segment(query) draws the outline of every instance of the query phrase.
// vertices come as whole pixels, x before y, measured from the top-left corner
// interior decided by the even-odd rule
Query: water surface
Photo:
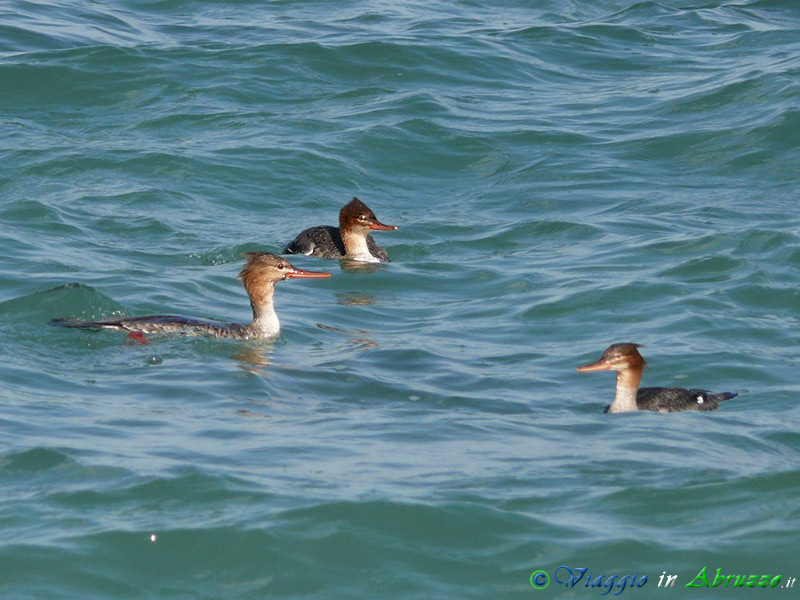
[[[597,575],[648,575],[647,585],[620,594],[653,593],[661,573],[678,574],[677,593],[701,571],[798,577],[800,442],[797,327],[800,316],[800,102],[800,11],[789,0],[543,2],[198,2],[188,1],[44,3],[13,0],[0,7],[0,354],[0,594],[4,598],[456,598],[591,597],[607,590],[558,585],[536,592],[529,581],[534,570],[585,567]],[[356,195],[399,231],[375,234],[393,260],[372,270],[297,256],[300,268],[333,270],[332,279],[280,283],[276,296],[283,334],[271,344],[180,338],[129,344],[124,335],[52,329],[50,318],[161,313],[246,322],[251,312],[237,275],[244,251],[279,251],[301,228],[335,223],[338,209]],[[716,413],[602,415],[613,393],[613,375],[574,372],[619,340],[639,342],[650,365],[644,383],[740,392]],[[693,593],[725,598],[738,592],[718,588]]]

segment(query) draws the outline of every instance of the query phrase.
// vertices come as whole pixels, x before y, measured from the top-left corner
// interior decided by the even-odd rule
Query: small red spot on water
[[[146,344],[150,342],[150,340],[145,338],[143,332],[130,332],[128,335],[129,342],[137,342],[141,344]]]

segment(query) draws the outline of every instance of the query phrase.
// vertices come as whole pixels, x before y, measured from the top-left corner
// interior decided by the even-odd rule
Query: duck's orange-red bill
[[[295,268],[294,270],[287,273],[287,277],[292,278],[326,278],[331,277],[331,273],[327,272],[317,272],[304,270]]]
[[[376,220],[369,224],[369,229],[374,230],[397,230],[397,226],[386,225]]]
[[[581,372],[589,372],[605,370],[610,370],[611,368],[605,359],[601,359],[593,363],[588,365],[576,367],[576,371]]]

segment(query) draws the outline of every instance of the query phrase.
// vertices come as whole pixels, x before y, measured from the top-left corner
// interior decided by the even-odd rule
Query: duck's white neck
[[[641,370],[635,369],[627,369],[617,372],[615,396],[613,401],[608,409],[609,413],[625,412],[638,410],[637,400],[637,392],[642,375]]]
[[[380,262],[380,260],[372,255],[368,247],[367,240],[368,233],[363,233],[350,230],[340,229],[345,250],[345,257],[349,259],[357,260],[365,262]]]
[[[273,337],[279,334],[280,330],[280,325],[279,320],[274,308],[273,296],[270,289],[270,293],[262,295],[256,304],[251,298],[251,305],[253,312],[253,321],[247,326],[251,337],[262,338]]]

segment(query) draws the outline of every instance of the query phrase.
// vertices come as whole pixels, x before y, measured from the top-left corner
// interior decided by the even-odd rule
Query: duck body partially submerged
[[[280,331],[280,324],[273,304],[274,286],[279,281],[296,278],[329,278],[331,273],[307,271],[293,267],[286,259],[271,253],[263,252],[245,252],[247,262],[239,274],[249,298],[254,318],[249,324],[233,323],[223,323],[171,315],[155,315],[91,321],[82,321],[69,318],[53,319],[52,324],[65,327],[92,330],[109,329],[123,331],[133,334],[172,334],[221,338],[246,339],[264,339],[277,336]]]
[[[309,228],[303,231],[283,249],[283,254],[302,254],[327,259],[348,259],[366,262],[390,262],[388,255],[368,232],[375,230],[397,230],[396,226],[385,225],[378,220],[374,212],[356,197],[344,206],[339,212],[339,227],[323,225]]]
[[[614,401],[603,412],[612,413],[645,410],[661,412],[674,412],[690,410],[700,410],[707,411],[716,410],[721,402],[728,400],[739,395],[734,392],[715,393],[704,389],[694,389],[655,387],[639,387],[646,362],[638,350],[638,343],[617,343],[608,347],[599,360],[591,364],[577,367],[577,372],[590,372],[606,370],[616,371],[617,375]]]

